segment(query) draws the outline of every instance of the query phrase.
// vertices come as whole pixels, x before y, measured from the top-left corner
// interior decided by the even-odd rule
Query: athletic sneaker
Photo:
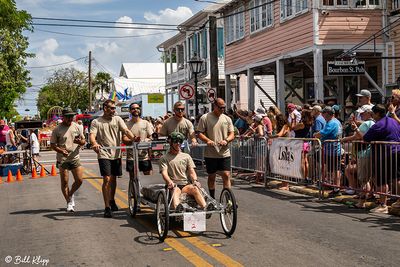
[[[396,209],[400,209],[400,200],[397,200],[396,202],[391,205],[391,207]]]
[[[67,212],[74,212],[74,206],[73,206],[71,201],[67,203]]]
[[[115,202],[115,200],[111,200],[109,203],[110,205],[111,211],[118,211],[119,209]]]
[[[184,208],[185,209],[182,204],[183,203],[180,203],[176,206],[175,211],[175,212],[180,213],[184,212]]]
[[[351,189],[345,189],[345,191],[344,191],[346,195],[354,195],[355,194],[355,190]]]
[[[110,208],[111,207],[106,207],[104,211],[104,218],[112,218],[112,212]]]
[[[370,210],[370,212],[377,213],[387,214],[388,212],[388,206],[384,204],[380,204],[375,208]]]
[[[71,197],[70,201],[73,207],[75,207],[74,193]]]

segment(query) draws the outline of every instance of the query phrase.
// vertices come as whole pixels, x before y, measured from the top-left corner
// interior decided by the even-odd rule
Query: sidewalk
[[[324,200],[330,201],[343,204],[351,208],[356,208],[355,205],[358,201],[358,199],[354,199],[352,195],[345,195],[339,196],[332,198],[328,198],[328,194],[330,190],[324,191]],[[290,185],[289,183],[289,191],[297,193],[315,197],[315,198],[319,198],[319,191],[314,187],[310,186]],[[232,178],[234,184],[240,184],[247,181],[248,183],[253,185],[256,187],[260,187],[260,185],[252,183],[248,178],[250,176],[246,176],[242,177],[238,177]],[[267,183],[266,188],[271,189],[278,189],[282,186],[282,181],[272,180]],[[389,214],[397,216],[400,216],[400,209],[392,208],[389,204]],[[378,205],[374,202],[365,202],[366,207],[365,210],[369,210],[376,207]]]
[[[351,208],[356,208],[355,205],[358,201],[357,199],[354,199],[354,195],[345,195],[337,196],[333,198],[328,198],[328,194],[331,190],[326,190],[328,191],[324,191],[324,200],[330,200],[334,202],[343,204]],[[319,196],[319,190],[318,190],[309,186],[289,185],[289,191],[306,195],[312,196],[318,198]],[[274,188],[278,190],[282,183],[283,182],[274,180],[267,183],[267,188]],[[389,204],[388,208],[391,215],[400,216],[400,209],[392,208]],[[366,207],[365,210],[369,210],[376,207],[378,205],[374,202],[365,202]]]

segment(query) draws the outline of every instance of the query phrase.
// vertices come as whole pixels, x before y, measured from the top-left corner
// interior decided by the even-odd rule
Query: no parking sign
[[[216,90],[213,88],[208,88],[206,93],[208,101],[212,103],[215,101],[216,97]]]
[[[193,87],[189,84],[183,84],[179,89],[179,95],[181,100],[186,100],[193,99],[194,97],[195,91]]]

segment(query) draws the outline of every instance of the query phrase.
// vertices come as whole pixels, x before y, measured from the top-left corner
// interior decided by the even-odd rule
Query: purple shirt
[[[385,116],[385,117],[378,121],[367,131],[363,137],[364,141],[368,142],[375,141],[398,142],[400,142],[400,124],[395,120],[391,118]],[[392,152],[400,151],[400,145],[392,145]]]

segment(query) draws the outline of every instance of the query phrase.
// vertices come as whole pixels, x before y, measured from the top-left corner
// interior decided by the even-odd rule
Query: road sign
[[[364,75],[365,73],[365,61],[328,61],[327,64],[327,75],[330,76],[347,76]]]
[[[215,89],[211,88],[208,88],[206,94],[207,98],[211,103],[215,101],[216,96],[216,92]]]
[[[183,84],[179,89],[179,93],[180,99],[189,100],[189,99],[193,99],[194,97],[195,92],[193,87],[189,84]]]

